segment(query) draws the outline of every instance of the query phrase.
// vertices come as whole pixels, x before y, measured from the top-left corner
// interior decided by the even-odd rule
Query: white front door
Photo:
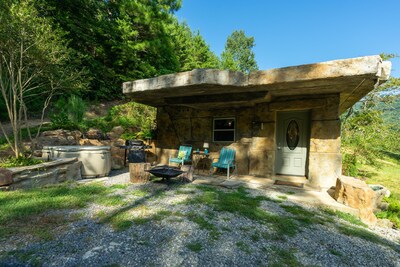
[[[309,112],[284,112],[278,113],[277,120],[277,134],[276,138],[277,142],[276,165],[276,174],[306,176],[306,165],[308,148],[309,116]]]

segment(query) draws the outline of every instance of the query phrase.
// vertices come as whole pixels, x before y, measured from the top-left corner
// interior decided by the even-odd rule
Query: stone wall
[[[157,117],[158,128],[157,135],[157,147],[156,152],[159,163],[167,164],[169,156],[176,156],[180,144],[191,144],[194,150],[202,148],[204,142],[210,143],[211,158],[217,158],[219,152],[223,146],[229,146],[236,149],[236,159],[238,167],[238,173],[243,175],[247,174],[265,177],[269,177],[275,174],[275,162],[276,146],[275,141],[276,129],[276,113],[282,111],[310,110],[310,133],[307,176],[310,184],[316,187],[329,187],[335,184],[336,178],[341,176],[340,135],[339,104],[339,95],[328,95],[315,97],[306,97],[276,98],[272,103],[260,103],[253,107],[223,108],[194,109],[187,107],[166,106],[158,108]],[[212,142],[212,128],[213,118],[220,117],[236,117],[236,133],[235,142]]]
[[[9,190],[22,189],[33,188],[43,186],[49,184],[55,184],[71,180],[81,180],[81,162],[76,159],[78,158],[69,158],[67,159],[60,159],[31,166],[20,167],[12,168],[7,169],[12,172],[12,177],[13,183],[3,188]]]

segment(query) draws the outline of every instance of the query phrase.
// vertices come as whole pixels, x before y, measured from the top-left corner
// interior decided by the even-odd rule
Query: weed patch
[[[199,242],[194,242],[186,244],[186,247],[190,250],[197,253],[201,251],[202,249],[202,244]]]
[[[383,245],[387,247],[389,247],[398,252],[400,252],[400,250],[393,244],[383,239],[377,235],[368,231],[368,230],[362,228],[347,226],[338,226],[338,230],[343,234],[345,235],[357,237],[373,243]]]
[[[294,249],[282,249],[278,247],[275,246],[271,248],[275,256],[276,257],[272,257],[274,260],[270,266],[278,267],[279,266],[289,266],[294,267],[301,266],[294,254],[297,251]]]
[[[334,216],[342,219],[352,224],[357,225],[364,227],[367,227],[367,225],[365,224],[359,219],[353,215],[340,211],[336,211],[329,209],[323,209],[323,212],[332,216]]]
[[[249,245],[241,241],[240,241],[236,243],[236,245],[239,249],[247,254],[250,254],[251,252]]]

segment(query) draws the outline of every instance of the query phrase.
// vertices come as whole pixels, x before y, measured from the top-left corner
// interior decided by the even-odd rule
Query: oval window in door
[[[287,129],[286,138],[287,145],[290,150],[294,150],[297,146],[299,142],[299,127],[296,121],[295,120],[291,120],[288,125]]]

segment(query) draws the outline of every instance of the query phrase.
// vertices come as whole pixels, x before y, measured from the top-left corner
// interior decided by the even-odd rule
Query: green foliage
[[[174,49],[178,59],[179,65],[179,71],[185,71],[190,70],[198,68],[218,68],[219,64],[219,60],[217,56],[212,52],[199,32],[193,33],[189,27],[186,23],[179,23],[175,17],[172,24],[168,28],[173,41]]]
[[[343,154],[342,165],[342,173],[345,175],[354,177],[357,176],[359,171],[358,170],[357,158],[355,154],[349,154],[345,153]]]
[[[120,125],[126,129],[126,132],[124,133],[125,137],[131,137],[130,134],[135,135],[135,138],[145,139],[149,139],[153,138],[156,125],[155,122],[156,113],[156,109],[152,107],[137,103],[133,102],[128,102],[128,103],[121,105],[114,106],[109,112],[108,119],[111,125],[115,126]]]
[[[86,109],[86,104],[83,99],[75,95],[71,95],[69,99],[67,104],[68,108],[67,110],[68,112],[69,118],[73,123],[78,124],[82,122],[83,120]]]
[[[59,128],[72,130],[85,128],[83,122],[84,116],[86,109],[86,103],[79,97],[75,95],[71,95],[68,99],[61,97],[55,102],[52,114],[50,115],[52,126],[52,128],[57,129]]]
[[[396,196],[392,194],[390,197],[384,199],[385,202],[389,203],[388,209],[385,211],[381,211],[376,214],[378,218],[384,219],[388,219],[392,222],[393,222],[395,227],[399,229],[400,229],[400,199]]]
[[[58,25],[67,33],[66,37],[69,41],[69,46],[74,53],[75,65],[83,65],[88,71],[87,78],[90,82],[89,88],[84,94],[91,99],[113,99],[121,96],[120,84],[124,81],[145,78],[178,71],[178,62],[173,47],[172,41],[166,29],[173,19],[172,13],[180,8],[180,0],[156,1],[139,0],[135,1],[126,0],[116,1],[99,1],[71,0],[64,1],[50,0],[37,0],[36,6],[43,16],[54,19],[54,25]]]
[[[39,164],[43,162],[43,160],[33,158],[19,157],[18,158],[14,157],[9,157],[0,161],[0,167],[4,168],[17,167],[34,165]]]
[[[247,73],[252,72],[250,71],[258,70],[258,66],[256,61],[254,52],[252,50],[255,45],[254,41],[254,37],[247,37],[243,30],[235,31],[228,37],[226,42],[225,49],[221,56],[221,69],[238,70]]]
[[[396,152],[400,151],[400,144],[398,141],[398,132],[400,129],[400,124],[398,120],[400,113],[400,95],[398,89],[400,85],[400,80],[392,77],[388,82],[378,87],[372,91],[353,107],[348,110],[347,113],[341,116],[342,124],[342,140],[343,168],[344,174],[354,176],[360,175],[359,168],[360,164],[367,164],[373,166],[377,164],[377,159],[383,157],[383,151]],[[391,58],[395,55],[382,55],[386,58]]]
[[[41,16],[35,7],[33,0],[4,0],[0,6],[0,90],[7,112],[8,117],[13,127],[13,137],[15,142],[10,145],[16,157],[22,154],[24,149],[20,139],[22,121],[28,120],[28,107],[37,107],[44,112],[53,96],[61,91],[70,89],[71,87],[80,88],[84,85],[81,78],[81,69],[71,66],[71,53],[64,38],[65,33],[52,23],[52,20]]]

